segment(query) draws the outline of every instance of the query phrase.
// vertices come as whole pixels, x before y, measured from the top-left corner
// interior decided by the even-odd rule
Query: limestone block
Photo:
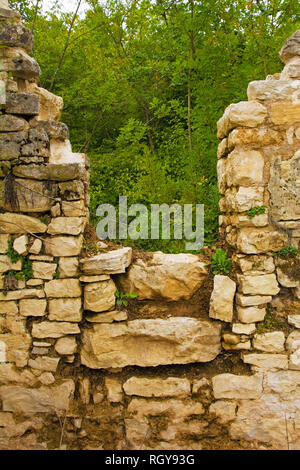
[[[38,357],[35,359],[30,359],[28,363],[29,367],[33,369],[42,370],[40,371],[56,372],[60,360],[59,358],[55,358],[44,356],[42,357]]]
[[[231,374],[226,373],[215,376],[212,380],[213,386],[213,392],[216,399],[222,398],[233,399],[251,399],[260,398],[262,391],[262,377],[258,375],[250,376],[238,376]]]
[[[28,132],[19,132],[15,133],[4,133],[0,135],[0,159],[6,161],[13,160],[19,157],[21,152],[21,146],[25,143],[28,136]]]
[[[222,400],[218,400],[210,405],[209,409],[209,413],[215,415],[222,424],[225,424],[229,422],[234,420],[236,416],[237,403],[235,402],[231,402]]]
[[[78,279],[64,279],[60,280],[53,280],[45,284],[45,292],[47,297],[58,298],[72,298],[81,296],[81,285]]]
[[[0,384],[7,384],[11,382],[16,384],[20,384],[34,386],[37,380],[35,376],[27,369],[19,371],[14,364],[10,363],[6,363],[4,364],[0,364]]]
[[[82,298],[63,298],[61,299],[55,299],[49,300],[49,317],[48,317],[50,321],[78,322],[82,321]]]
[[[260,296],[256,295],[252,296],[244,296],[240,294],[236,294],[236,301],[239,306],[244,307],[254,306],[265,305],[271,302],[273,297],[269,296]]]
[[[128,319],[128,315],[126,311],[115,310],[107,313],[105,313],[85,315],[85,320],[91,323],[109,323],[125,321]]]
[[[214,289],[211,297],[210,304],[210,309],[209,316],[212,318],[228,322],[231,322],[233,317],[233,302],[236,290],[236,283],[227,276],[217,275],[214,278]]]
[[[294,57],[296,58],[291,59],[287,65],[284,68],[281,74],[281,79],[283,80],[296,79],[300,79],[300,58],[298,57]]]
[[[293,352],[299,349],[300,349],[300,331],[294,331],[288,335],[286,342],[286,347],[289,352]]]
[[[137,320],[122,323],[93,325],[93,329],[85,330],[83,336],[83,347],[81,351],[81,362],[89,368],[114,368],[135,365],[143,367],[153,367],[165,364],[184,364],[196,362],[208,362],[214,359],[220,352],[220,326],[214,323],[185,317],[178,317],[165,320],[161,319]]]
[[[256,206],[260,206],[264,205],[264,187],[239,187],[238,189],[236,188],[228,189],[225,194],[226,206],[229,211],[243,212],[247,211]]]
[[[86,377],[81,377],[79,380],[79,392],[81,400],[84,403],[82,404],[88,405],[90,401],[90,382],[88,378]]]
[[[59,183],[59,187],[60,197],[65,200],[70,201],[74,201],[82,199],[86,198],[85,197],[85,190],[84,186],[83,181],[79,180],[75,180],[71,181],[63,182]]]
[[[0,292],[0,301],[7,301],[18,300],[34,298],[38,298],[40,299],[45,297],[45,292],[41,289],[20,289],[22,290],[13,291],[9,291],[5,296],[4,294]]]
[[[300,315],[294,314],[288,316],[288,323],[296,328],[300,328]]]
[[[28,87],[29,91],[40,100],[41,106],[38,113],[38,118],[36,119],[43,121],[53,120],[54,121],[59,121],[60,117],[63,107],[63,100],[61,97],[57,96],[45,89],[38,87],[36,83],[30,83]]]
[[[58,339],[55,345],[55,349],[58,354],[63,355],[71,355],[76,353],[77,351],[77,343],[75,337],[64,337],[59,339]]]
[[[191,391],[191,385],[189,379],[182,379],[174,377],[170,377],[166,379],[160,378],[152,378],[132,377],[124,383],[123,388],[127,395],[133,395],[145,397],[184,397],[190,395]]]
[[[272,274],[275,270],[274,257],[270,256],[257,256],[253,256],[241,257],[237,258],[237,263],[244,275],[253,275]]]
[[[17,302],[7,302],[3,301],[1,302],[0,303],[0,314],[1,314],[10,315],[8,314],[14,315],[18,314],[18,306]]]
[[[177,301],[183,299],[189,300],[195,292],[201,287],[205,280],[207,275],[207,266],[200,260],[198,256],[190,254],[170,254],[154,253],[150,259],[137,259],[132,265],[126,275],[119,276],[119,281],[123,292],[135,292],[138,296],[138,300],[163,298],[169,301]]]
[[[289,361],[289,369],[296,370],[300,370],[300,349],[295,350],[290,356]]]
[[[10,237],[8,234],[0,234],[0,254],[6,254],[8,250],[8,246]]]
[[[4,56],[1,60],[1,70],[13,73],[14,77],[26,80],[35,80],[39,79],[41,72],[40,68],[38,64],[33,57],[29,56],[22,48],[8,48],[4,50]]]
[[[103,253],[93,257],[84,259],[81,260],[81,268],[84,273],[89,275],[108,274],[112,274],[125,273],[127,267],[131,264],[132,256],[132,249],[128,247],[125,247],[120,249],[108,252],[109,253]]]
[[[281,59],[284,63],[289,63],[291,59],[295,57],[300,56],[300,52],[299,48],[300,44],[300,32],[298,29],[294,34],[287,39],[279,54]]]
[[[78,274],[79,265],[79,261],[78,258],[74,257],[64,257],[59,259],[59,277],[61,278],[76,277]]]
[[[0,118],[0,132],[18,132],[26,130],[30,127],[28,123],[25,119],[11,115],[1,115]]]
[[[29,334],[18,334],[20,335],[14,334],[6,333],[4,334],[0,334],[0,343],[5,345],[6,359],[5,357],[6,362],[11,362],[15,363],[17,367],[26,367],[29,357],[29,351],[31,344],[31,338]]]
[[[238,276],[239,289],[243,294],[258,295],[274,295],[278,294],[279,290],[277,279],[275,274],[265,274],[267,275],[253,276],[248,276],[242,275]]]
[[[284,233],[275,230],[269,231],[259,229],[249,228],[244,228],[239,231],[237,242],[237,246],[240,252],[249,254],[266,253],[271,251],[276,252],[280,250],[288,244],[288,236]]]
[[[227,351],[242,350],[247,350],[251,349],[251,344],[250,340],[245,342],[240,342],[234,345],[232,344],[228,344],[224,342],[222,344],[223,349]]]
[[[255,150],[251,150],[238,148],[231,152],[227,159],[226,176],[227,186],[241,186],[245,187],[252,186],[259,186],[263,184],[264,157],[261,153]]]
[[[270,353],[264,354],[252,353],[250,354],[243,354],[242,358],[245,363],[256,367],[260,369],[268,370],[281,369],[288,369],[288,359],[287,355],[281,354],[268,354]]]
[[[56,273],[57,265],[53,263],[39,262],[36,261],[32,263],[33,271],[34,278],[39,279],[48,280],[52,280],[55,273]]]
[[[232,325],[232,329],[233,333],[241,335],[249,335],[253,334],[256,330],[256,326],[255,323],[246,324],[240,323],[235,323]]]
[[[299,279],[295,279],[294,276],[291,276],[288,268],[291,267],[291,262],[288,262],[281,266],[282,267],[277,267],[277,279],[281,286],[288,288],[296,288],[300,283]],[[288,269],[286,271],[285,267],[286,268]]]
[[[266,374],[265,387],[266,392],[271,393],[273,392],[277,394],[285,401],[288,397],[291,401],[298,397],[299,395],[300,375],[300,371],[282,370],[283,371],[269,372]]]
[[[55,217],[51,222],[48,228],[47,232],[52,235],[64,234],[73,235],[78,235],[83,232],[84,226],[84,219],[77,217]]]
[[[258,350],[266,352],[271,352],[278,353],[284,351],[285,336],[283,332],[276,331],[262,334],[258,334],[254,336],[253,343],[253,347]]]
[[[18,211],[30,213],[46,212],[50,210],[52,205],[52,200],[56,195],[56,185],[46,186],[44,182],[35,180],[23,179],[16,178],[14,183],[16,196],[18,202],[16,207],[13,207],[11,203],[4,200],[4,195],[1,195],[1,189],[0,192],[0,208],[14,212],[18,212]]]
[[[39,382],[43,384],[44,385],[52,385],[55,381],[55,379],[52,373],[50,372],[43,372],[39,377]]]
[[[259,81],[254,81],[249,84],[247,92],[249,100],[272,100],[277,102],[285,100],[285,101],[291,101],[299,95],[300,84],[300,80],[261,80]],[[285,108],[286,103],[284,103]]]
[[[118,403],[123,401],[123,393],[122,386],[121,382],[117,379],[114,379],[106,377],[105,380],[105,387],[107,391],[107,398],[110,403]]]
[[[281,103],[273,103],[271,107],[271,118],[274,124],[277,125],[292,123],[299,121],[300,107],[300,103],[291,103],[285,102],[284,105]]]
[[[59,411],[66,411],[69,409],[69,405],[74,393],[75,387],[73,380],[66,380],[60,385],[50,387],[46,386],[42,386],[36,389],[19,386],[4,386],[0,387],[0,396],[3,402],[3,410],[28,415],[39,413],[51,413]]]
[[[21,47],[29,52],[33,49],[33,36],[30,30],[19,24],[9,23],[1,24],[0,31],[0,44],[11,47]]]
[[[236,214],[232,215],[230,218],[230,223],[234,226],[239,228],[248,227],[265,227],[269,225],[269,220],[268,213],[264,213],[264,214],[257,215],[250,219],[248,215]]]
[[[38,115],[40,111],[40,103],[39,96],[35,94],[29,93],[10,93],[7,95],[6,108],[6,113],[10,114],[23,115],[33,116],[34,115]]]
[[[220,143],[218,147],[218,149],[217,156],[218,154],[218,159],[224,157],[228,152],[228,140],[229,139],[225,138]]]
[[[46,315],[47,302],[43,299],[39,300],[40,299],[22,299],[19,304],[20,310],[20,314],[25,317],[41,317]]]
[[[227,175],[227,160],[223,158],[221,159],[219,159],[217,165],[218,185],[220,195],[221,194],[225,194],[227,186],[227,181],[226,183]]]
[[[223,138],[227,136],[231,130],[237,127],[247,127],[254,128],[263,123],[267,115],[267,109],[262,105],[259,102],[253,101],[248,102],[246,101],[239,102],[241,103],[232,104],[226,109],[224,114],[222,118],[218,121],[218,138]]]
[[[22,261],[20,260],[15,263],[13,263],[7,255],[0,255],[0,274],[13,270],[16,271],[21,271],[22,267]]]
[[[38,120],[37,118],[33,118],[30,122],[31,127],[41,131],[42,130],[46,132],[50,139],[59,140],[64,141],[69,139],[69,131],[67,125],[61,122],[57,122],[53,120]],[[72,177],[67,179],[73,179]],[[69,165],[72,167],[72,164]]]
[[[87,283],[92,283],[105,281],[110,279],[110,276],[108,275],[103,275],[87,276],[83,275],[79,277],[80,281],[80,282]]]
[[[201,392],[201,389],[205,388],[210,387],[210,383],[209,380],[204,377],[198,380],[194,380],[192,384],[192,394],[197,394]]]
[[[57,257],[65,257],[78,256],[82,250],[83,244],[83,240],[82,236],[77,237],[69,236],[54,236],[49,239],[45,240],[45,250],[47,254]]]
[[[235,129],[229,134],[228,141],[228,147],[230,151],[237,146],[244,146],[250,144],[254,144],[258,148],[271,145],[278,145],[282,142],[283,138],[283,134],[277,131],[271,129],[267,127],[262,127],[253,129],[247,128],[239,128]]]
[[[238,318],[242,323],[251,323],[260,322],[264,320],[266,313],[266,308],[260,308],[256,306],[242,307],[238,306],[237,308]]]
[[[115,306],[116,301],[115,294],[117,289],[113,280],[106,281],[86,284],[84,288],[84,309],[94,312],[104,312],[113,309]]]
[[[29,253],[37,255],[38,254],[39,254],[42,248],[43,244],[41,240],[39,239],[35,239],[29,250]]]
[[[37,234],[40,233],[45,233],[47,229],[47,225],[46,225],[36,218],[20,214],[5,213],[0,215],[0,233],[6,233],[10,234],[33,233]]]
[[[45,321],[41,323],[34,323],[32,330],[32,337],[42,339],[47,338],[59,338],[68,335],[72,335],[80,333],[80,330],[77,324],[64,322],[51,322]]]

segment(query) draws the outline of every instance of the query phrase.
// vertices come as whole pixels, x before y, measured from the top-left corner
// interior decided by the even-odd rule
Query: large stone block
[[[215,376],[212,380],[213,386],[213,392],[216,399],[222,398],[231,399],[251,399],[260,398],[262,391],[262,377],[258,375],[250,376],[239,376],[231,374],[226,373]]]
[[[294,96],[299,93],[300,85],[300,80],[262,80],[260,81],[254,81],[249,84],[247,94],[248,92],[248,100],[255,100],[292,101]],[[284,113],[284,109],[287,103],[285,103],[282,109]]]
[[[264,203],[264,187],[240,187],[238,188],[232,188],[227,190],[225,194],[225,202],[227,210],[231,212],[243,212],[247,211],[256,206],[262,206]]]
[[[184,378],[170,377],[165,379],[161,378],[150,378],[136,377],[132,377],[126,381],[123,386],[124,390],[127,395],[133,395],[145,397],[158,397],[162,398],[171,397],[185,397],[191,394],[191,384],[189,380]]]
[[[177,301],[181,299],[190,299],[195,292],[199,289],[205,280],[207,275],[207,269],[205,263],[199,260],[198,256],[190,254],[183,254],[171,255],[159,253],[155,253],[148,259],[139,259],[133,263],[126,275],[119,276],[119,281],[124,292],[135,292],[138,296],[138,300],[163,298],[169,301]]]
[[[264,320],[266,313],[266,308],[259,308],[258,306],[254,306],[242,307],[238,305],[237,307],[238,319],[243,323],[252,323],[264,321]]]
[[[78,235],[83,232],[84,226],[84,219],[77,217],[59,217],[53,218],[48,228],[48,233],[52,235],[64,234],[73,235]]]
[[[39,323],[34,323],[32,330],[32,337],[41,339],[48,338],[60,338],[67,335],[72,335],[80,333],[80,330],[77,324],[70,323],[64,322],[53,322],[46,321]]]
[[[271,145],[278,145],[282,142],[284,138],[284,134],[266,127],[260,127],[258,128],[239,128],[235,129],[229,134],[228,141],[228,149],[231,150],[237,146],[244,146],[250,144],[258,148]]]
[[[125,273],[126,269],[130,264],[132,259],[132,248],[125,247],[120,249],[101,254],[90,258],[82,259],[81,262],[81,268],[83,273],[91,275],[106,274],[114,274]]]
[[[48,317],[50,321],[78,322],[82,321],[82,299],[80,298],[72,299],[64,298],[62,299],[55,299],[49,300],[49,317]]]
[[[284,247],[288,245],[288,237],[286,233],[280,232],[276,230],[271,230],[251,228],[243,228],[238,232],[237,242],[237,246],[240,252],[248,254],[255,254],[280,251]]]
[[[262,334],[258,334],[254,336],[253,343],[253,347],[258,350],[266,352],[271,352],[278,353],[284,351],[285,336],[283,332],[276,331]]]
[[[25,80],[35,80],[39,79],[41,72],[40,68],[38,64],[33,57],[29,56],[23,49],[19,48],[9,48],[5,50],[5,57],[1,59],[1,67],[4,71],[13,73],[14,77],[19,78]]]
[[[236,290],[236,283],[227,276],[217,275],[214,278],[214,289],[211,297],[210,304],[210,310],[209,315],[211,318],[221,320],[227,322],[231,322],[233,317],[233,303]]]
[[[107,281],[92,283],[85,285],[84,290],[84,306],[85,310],[87,310],[98,313],[107,311],[112,310],[115,306],[116,301],[115,294],[117,289],[112,279]]]
[[[64,279],[60,280],[53,280],[45,284],[45,292],[47,297],[56,298],[75,298],[81,296],[81,285],[78,279]]]
[[[45,240],[45,250],[47,254],[57,257],[65,257],[78,256],[83,248],[83,240],[82,236],[77,237],[71,236],[54,236],[49,239]]]
[[[258,186],[263,184],[264,159],[261,153],[255,150],[237,149],[229,154],[227,161],[227,169],[226,180],[228,186],[241,186],[245,187],[252,186]]]
[[[28,84],[28,90],[32,93],[37,97],[41,104],[41,106],[38,113],[34,113],[39,115],[38,116],[37,120],[46,121],[50,120],[57,121],[61,118],[60,117],[63,107],[63,99],[60,97],[43,88],[37,86],[35,82]]]
[[[15,195],[16,202],[13,204],[11,200],[6,200],[3,189],[1,192],[1,181],[0,184],[0,208],[14,212],[24,212],[31,213],[45,212],[51,209],[53,202],[53,198],[55,198],[57,189],[56,185],[49,185],[45,182],[33,180],[16,178],[13,184],[13,191]]]
[[[20,47],[24,49],[29,52],[32,50],[33,44],[33,36],[30,30],[19,24],[10,23],[0,24],[0,41],[1,45],[12,47]]]
[[[55,273],[56,273],[57,265],[54,263],[52,263],[38,262],[37,261],[32,263],[33,273],[34,278],[39,279],[48,280],[52,280]]]
[[[29,352],[31,344],[31,338],[29,334],[14,334],[6,333],[0,335],[0,345],[5,344],[5,361],[9,363],[15,363],[17,367],[21,368],[26,366],[29,358]]]
[[[272,104],[271,109],[271,118],[274,124],[279,125],[292,123],[299,121],[300,107],[300,103],[289,103],[285,102],[284,105],[281,103],[276,103]]]
[[[269,370],[288,369],[288,359],[287,355],[281,354],[262,354],[252,353],[250,354],[244,354],[242,358],[245,363],[260,369]]]
[[[288,63],[295,57],[300,56],[300,30],[297,30],[294,34],[287,39],[279,54],[282,61],[287,64]]]
[[[20,214],[6,213],[0,215],[0,233],[16,234],[29,233],[45,233],[47,229],[47,225],[46,225],[36,218]]]
[[[224,114],[222,118],[218,121],[218,138],[223,138],[227,136],[231,130],[237,127],[249,127],[251,128],[256,127],[264,122],[267,116],[267,109],[262,105],[258,102],[254,101],[246,102],[248,101],[243,101],[243,102],[232,104],[226,109]]]
[[[46,315],[46,311],[47,303],[45,299],[24,299],[19,302],[20,309],[20,314],[25,317],[41,317]]]
[[[131,365],[135,365],[143,367],[152,367],[169,364],[186,364],[196,362],[210,362],[220,353],[220,326],[210,322],[184,317],[166,319],[137,320],[126,323],[93,325],[93,329],[84,331],[83,338],[83,347],[81,353],[81,362],[88,367],[96,369],[125,367]]]
[[[5,161],[17,159],[20,155],[21,151],[21,146],[25,143],[28,136],[28,132],[16,132],[12,133],[6,133],[0,134],[0,159]]]
[[[40,103],[39,96],[35,94],[29,93],[10,93],[7,95],[6,108],[6,113],[10,114],[23,115],[33,116],[34,115],[38,115],[40,111]]]
[[[239,283],[239,289],[243,294],[258,295],[277,295],[280,289],[278,285],[277,279],[275,274],[265,274],[267,275],[255,276],[246,276],[242,275],[238,277]]]

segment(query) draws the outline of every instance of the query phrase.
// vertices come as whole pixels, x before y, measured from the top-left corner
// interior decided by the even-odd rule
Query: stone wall
[[[299,247],[299,188],[300,70],[300,44],[299,32],[287,41],[280,55],[286,63],[283,73],[249,85],[249,101],[231,105],[219,123],[220,148],[218,168],[222,211],[221,228],[233,253],[234,268],[229,276],[211,274],[207,257],[200,255],[133,254],[131,249],[98,242],[99,254],[90,256],[84,236],[88,218],[89,159],[84,155],[72,153],[67,127],[59,121],[63,100],[38,86],[40,71],[38,64],[29,55],[33,42],[31,33],[21,25],[19,14],[8,10],[6,2],[0,10],[1,73],[0,156],[0,403],[0,449],[233,449],[300,449],[300,348],[299,255],[284,257],[281,250],[290,245]],[[123,293],[136,293],[138,298],[116,306],[116,289]]]

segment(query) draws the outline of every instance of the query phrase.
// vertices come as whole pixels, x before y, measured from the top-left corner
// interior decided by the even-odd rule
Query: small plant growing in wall
[[[277,256],[283,258],[295,258],[299,253],[300,255],[300,250],[291,246],[292,245],[289,245],[285,247],[281,249],[281,250],[274,254],[274,256]]]
[[[127,307],[129,299],[135,299],[137,298],[137,294],[135,293],[126,293],[126,294],[119,292],[121,291],[116,291],[115,295],[116,299],[116,305],[119,307]]]
[[[266,207],[264,206],[256,206],[247,211],[247,216],[248,214],[249,219],[253,219],[255,217],[259,215],[265,214],[266,210]]]
[[[22,267],[21,271],[16,271],[10,270],[5,276],[5,284],[6,290],[12,290],[17,288],[17,281],[22,280],[27,281],[33,277],[33,271],[32,262],[29,257],[29,255],[23,256],[16,252],[13,247],[13,237],[11,237],[8,244],[8,250],[6,254],[9,258],[12,263],[14,264],[21,260],[22,262]]]
[[[227,257],[227,253],[225,250],[218,248],[214,254],[212,256],[211,270],[214,275],[221,274],[229,274],[231,270],[232,264],[231,258]]]

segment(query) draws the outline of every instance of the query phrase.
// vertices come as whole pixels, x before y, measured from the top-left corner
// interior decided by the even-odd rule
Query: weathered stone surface
[[[6,351],[6,362],[11,362],[15,363],[17,367],[26,367],[29,357],[29,351],[31,344],[31,337],[27,334],[14,334],[6,333],[4,334],[0,334],[0,343],[6,345],[5,349]]]
[[[299,92],[300,86],[300,81],[294,80],[263,80],[259,81],[254,81],[249,84],[247,94],[248,92],[248,100],[273,100],[280,101],[285,100],[284,107],[288,104],[286,101],[291,101],[296,94],[296,97]]]
[[[18,132],[13,134],[9,133],[4,133],[0,135],[0,159],[6,161],[15,159],[19,157],[21,152],[21,146],[25,143],[28,136],[28,132]]]
[[[256,295],[252,296],[244,296],[240,294],[236,294],[236,301],[239,306],[245,307],[254,306],[265,305],[271,302],[272,300],[272,296],[260,296]]]
[[[236,402],[230,402],[222,400],[218,400],[210,405],[209,409],[209,413],[212,414],[216,415],[219,421],[224,424],[234,420],[236,416],[237,404]]]
[[[7,114],[26,115],[35,115],[39,114],[40,110],[40,102],[39,98],[36,94],[28,93],[11,93],[7,95],[6,110]]]
[[[281,103],[276,103],[272,104],[271,109],[271,118],[274,124],[278,125],[292,123],[299,121],[300,105],[299,103],[287,103],[285,102],[283,107]]]
[[[61,299],[55,299],[49,300],[49,320],[54,321],[76,322],[80,322],[82,319],[82,298],[63,298]]]
[[[239,148],[230,153],[227,159],[226,174],[227,186],[241,186],[245,187],[250,186],[258,186],[263,184],[264,159],[261,153],[255,150],[240,149]]]
[[[253,129],[245,128],[239,128],[235,129],[229,134],[228,141],[228,147],[230,151],[236,146],[244,146],[248,144],[254,144],[257,148],[266,146],[280,144],[284,138],[280,132],[271,129],[267,127],[261,127],[259,128],[251,128]]]
[[[84,186],[83,181],[79,180],[75,180],[71,181],[63,182],[59,183],[59,187],[60,197],[68,201],[78,201],[76,200],[84,199],[85,195],[84,190]]]
[[[237,308],[238,318],[242,323],[250,323],[259,322],[263,321],[266,314],[266,309],[264,308],[259,308],[256,306],[242,307],[238,306]]]
[[[26,120],[12,115],[1,115],[0,118],[0,132],[17,132],[26,130],[30,127]]]
[[[47,229],[47,225],[46,225],[36,218],[20,214],[5,213],[0,215],[0,233],[16,234],[21,233],[45,233]]]
[[[0,234],[0,254],[6,254],[8,250],[8,246],[10,237],[8,234]]]
[[[56,185],[46,186],[42,181],[23,179],[18,178],[14,180],[14,185],[17,201],[18,201],[16,205],[12,205],[10,201],[6,201],[2,195],[0,189],[0,207],[3,209],[14,212],[25,212],[29,213],[32,212],[36,213],[41,212],[45,212],[51,209],[52,204],[52,200],[56,195]]]
[[[78,279],[64,279],[60,280],[53,280],[45,284],[45,292],[47,297],[58,298],[72,298],[81,296],[81,285]]]
[[[47,304],[46,300],[42,299],[41,300],[37,299],[22,299],[19,304],[20,310],[20,314],[25,317],[41,317],[46,315],[46,310]]]
[[[102,275],[88,276],[82,275],[84,276],[80,276],[80,281],[84,283],[92,283],[106,281],[110,279],[110,276],[108,275]]]
[[[62,209],[65,216],[70,217],[76,217],[85,216],[87,211],[83,200],[79,200],[81,201],[75,201],[71,202],[65,201],[62,202]]]
[[[67,256],[66,258],[62,257],[59,261],[59,277],[61,278],[76,277],[78,274],[79,263],[78,258],[72,257],[68,258]]]
[[[190,395],[191,391],[191,385],[189,379],[183,379],[174,377],[170,377],[166,379],[155,378],[132,377],[124,383],[123,388],[127,395],[135,395],[145,397],[184,397]]]
[[[45,294],[43,290],[41,289],[19,289],[21,290],[13,291],[9,291],[5,296],[4,294],[0,292],[0,301],[8,301],[25,299],[32,298],[44,298]]]
[[[227,276],[217,275],[214,278],[214,289],[211,297],[210,304],[210,309],[209,316],[212,318],[228,322],[231,322],[233,317],[233,303],[236,290],[236,283]]]
[[[300,192],[296,190],[300,176],[300,153],[299,151],[289,160],[283,160],[280,156],[275,158],[271,163],[270,174],[270,179],[268,188],[270,193],[270,207],[272,216],[275,221],[292,221],[296,219],[300,219]],[[299,115],[300,109],[298,112],[298,117]]]
[[[218,121],[218,138],[222,138],[227,136],[231,130],[237,127],[248,127],[252,128],[257,126],[263,123],[267,115],[267,110],[264,106],[257,102],[253,101],[250,102],[244,101],[236,104],[232,104],[226,109],[224,114],[222,118]]]
[[[57,367],[60,360],[59,358],[53,358],[45,356],[43,357],[38,357],[35,359],[30,359],[28,363],[29,367],[33,369],[42,370],[40,371],[56,372]]]
[[[238,277],[239,285],[239,289],[243,294],[258,295],[274,295],[278,294],[279,290],[280,290],[278,284],[275,274],[265,274],[267,275],[255,276],[249,276],[241,275]]]
[[[33,36],[30,30],[19,24],[7,23],[5,25],[1,23],[0,30],[0,44],[11,47],[21,47],[29,52],[33,49]]]
[[[6,56],[1,58],[1,69],[7,72],[13,73],[14,77],[27,80],[35,79],[39,79],[41,72],[40,68],[38,64],[33,57],[29,56],[23,49],[19,48],[6,48],[4,54]]]
[[[37,389],[21,387],[22,386],[4,386],[0,387],[0,396],[3,402],[3,410],[28,415],[38,413],[49,413],[57,411],[68,411],[70,401],[74,393],[75,386],[73,380],[66,380],[60,385],[49,387],[42,386]]]
[[[232,351],[236,350],[240,351],[241,350],[247,350],[251,349],[251,344],[250,340],[246,341],[242,341],[236,344],[229,344],[225,342],[222,342],[222,346],[224,350],[228,351]]]
[[[294,331],[288,335],[286,342],[286,347],[289,352],[293,352],[299,349],[300,349],[300,331]]]
[[[300,56],[300,30],[297,30],[294,34],[287,39],[279,54],[281,59],[284,63],[287,63],[296,56]]]
[[[38,113],[34,113],[38,115],[38,120],[45,121],[51,120],[56,121],[59,121],[63,106],[63,100],[61,97],[57,96],[45,89],[38,87],[36,83],[29,83],[29,91],[31,92],[40,100],[41,106]]]
[[[72,335],[80,333],[80,330],[77,324],[70,323],[64,322],[51,322],[45,321],[41,323],[34,323],[32,330],[32,336],[35,338],[41,338],[39,339],[48,338],[59,338],[68,335]]]
[[[32,263],[33,271],[34,278],[39,279],[48,280],[52,280],[55,273],[56,273],[57,265],[54,263],[38,262],[36,261]]]
[[[124,273],[131,262],[132,256],[132,249],[127,247],[101,254],[90,258],[82,259],[81,262],[81,268],[83,273],[91,275],[106,274],[113,274]]]
[[[201,287],[207,275],[207,269],[204,263],[200,261],[198,256],[189,254],[181,254],[173,255],[158,253],[154,253],[152,258],[148,260],[140,259],[133,263],[127,274],[123,276],[119,276],[119,281],[124,292],[135,292],[138,296],[138,300],[149,299],[163,298],[169,301],[177,301],[181,299],[190,299],[195,292]]]
[[[237,242],[237,246],[240,252],[250,254],[266,253],[272,251],[276,252],[280,250],[288,244],[288,238],[287,234],[275,230],[269,231],[259,229],[249,228],[244,228],[239,231]]]
[[[239,323],[235,323],[232,325],[232,329],[233,333],[241,335],[249,335],[253,334],[256,330],[256,326],[255,323],[247,324]]]
[[[300,349],[298,349],[290,355],[289,362],[289,369],[296,370],[300,370]]]
[[[269,225],[269,221],[268,214],[266,211],[266,213],[255,216],[254,217],[250,219],[248,215],[239,214],[235,214],[230,217],[230,223],[234,226],[239,228],[248,227],[265,227]]]
[[[275,271],[274,256],[253,256],[241,257],[237,258],[237,263],[244,275],[255,275],[270,274]]]
[[[285,336],[283,332],[276,331],[262,334],[258,334],[254,336],[253,343],[253,347],[258,350],[266,352],[271,352],[278,353],[284,351]]]
[[[90,322],[91,323],[108,323],[119,322],[127,320],[128,316],[127,312],[125,311],[116,310],[107,313],[103,313],[90,315],[86,315],[85,317],[86,321]]]
[[[65,337],[58,339],[58,340],[55,345],[55,349],[58,354],[63,355],[71,355],[77,352],[77,345],[75,337]]]
[[[52,220],[48,228],[47,232],[52,235],[62,234],[75,235],[79,235],[83,231],[84,225],[84,219],[80,218],[70,217],[57,217]]]
[[[288,80],[292,79],[292,80],[296,79],[300,79],[300,57],[296,57],[292,59],[291,59],[287,65],[284,68],[281,74],[281,79],[284,80]]]
[[[107,391],[107,398],[110,403],[118,403],[123,401],[123,394],[122,385],[121,383],[118,379],[108,378],[109,377],[105,378],[105,387]]]
[[[296,328],[299,328],[300,330],[300,315],[294,314],[293,315],[289,315],[288,318],[288,323]]]
[[[82,236],[77,237],[69,236],[54,236],[49,239],[45,240],[45,249],[46,253],[53,256],[58,257],[78,256],[82,250],[83,244],[83,240]]]
[[[192,394],[198,394],[204,388],[210,387],[210,383],[208,379],[206,377],[202,377],[202,378],[198,380],[194,380],[192,384]]]
[[[299,279],[297,279],[289,274],[289,269],[290,267],[292,272],[292,262],[294,261],[287,261],[287,262],[281,265],[281,267],[277,267],[277,278],[280,285],[287,288],[294,288],[299,287],[300,283]]]
[[[221,194],[225,194],[227,187],[227,159],[219,159],[217,165],[218,185],[219,193]]]
[[[252,353],[250,354],[244,354],[242,358],[245,363],[249,364],[258,368],[267,370],[280,369],[288,369],[288,359],[287,355],[281,354],[262,354]]]
[[[6,314],[6,315],[10,314],[14,315],[18,314],[18,306],[17,302],[6,302],[2,301],[4,302],[0,302],[0,314]]]
[[[262,391],[262,377],[258,375],[250,376],[238,376],[231,374],[226,373],[215,376],[212,380],[213,386],[213,392],[216,399],[222,398],[233,399],[251,399],[260,398]]]
[[[238,188],[232,188],[227,190],[225,196],[225,202],[226,206],[229,211],[242,212],[247,211],[256,206],[262,206],[264,203],[264,187],[240,187]]]
[[[111,280],[101,282],[86,284],[84,288],[84,309],[94,312],[102,312],[110,310],[114,308],[116,300],[115,295],[117,289],[113,281]]]
[[[35,128],[40,131],[42,130],[46,132],[48,135],[50,139],[60,140],[65,141],[63,140],[69,139],[69,131],[67,125],[61,122],[57,122],[53,120],[44,120],[46,121],[35,119],[37,118],[33,118],[30,122],[31,127]],[[68,166],[72,166],[72,164],[68,164]]]
[[[33,386],[36,382],[36,378],[30,371],[26,369],[21,371],[16,368],[14,364],[10,363],[0,364],[0,384],[6,384],[11,383],[27,385]]]
[[[55,379],[52,373],[50,372],[43,372],[39,377],[39,382],[43,384],[44,385],[50,385],[54,383],[55,381]]]
[[[28,239],[27,235],[22,235],[14,240],[13,247],[13,248],[19,255],[23,255],[27,253]]]
[[[81,400],[84,405],[88,405],[90,401],[90,382],[88,378],[89,377],[81,377],[79,380],[79,392]]]
[[[13,270],[16,271],[21,271],[22,267],[22,263],[21,260],[20,260],[15,263],[12,262],[10,258],[6,255],[0,255],[0,274]]]
[[[207,362],[212,360],[220,353],[220,326],[216,324],[191,318],[178,317],[165,320],[160,319],[131,321],[126,324],[94,325],[92,329],[84,331],[83,338],[83,347],[81,353],[81,362],[91,368],[111,368],[124,367],[130,365],[136,365],[144,367],[168,364],[185,364],[195,362]]]

